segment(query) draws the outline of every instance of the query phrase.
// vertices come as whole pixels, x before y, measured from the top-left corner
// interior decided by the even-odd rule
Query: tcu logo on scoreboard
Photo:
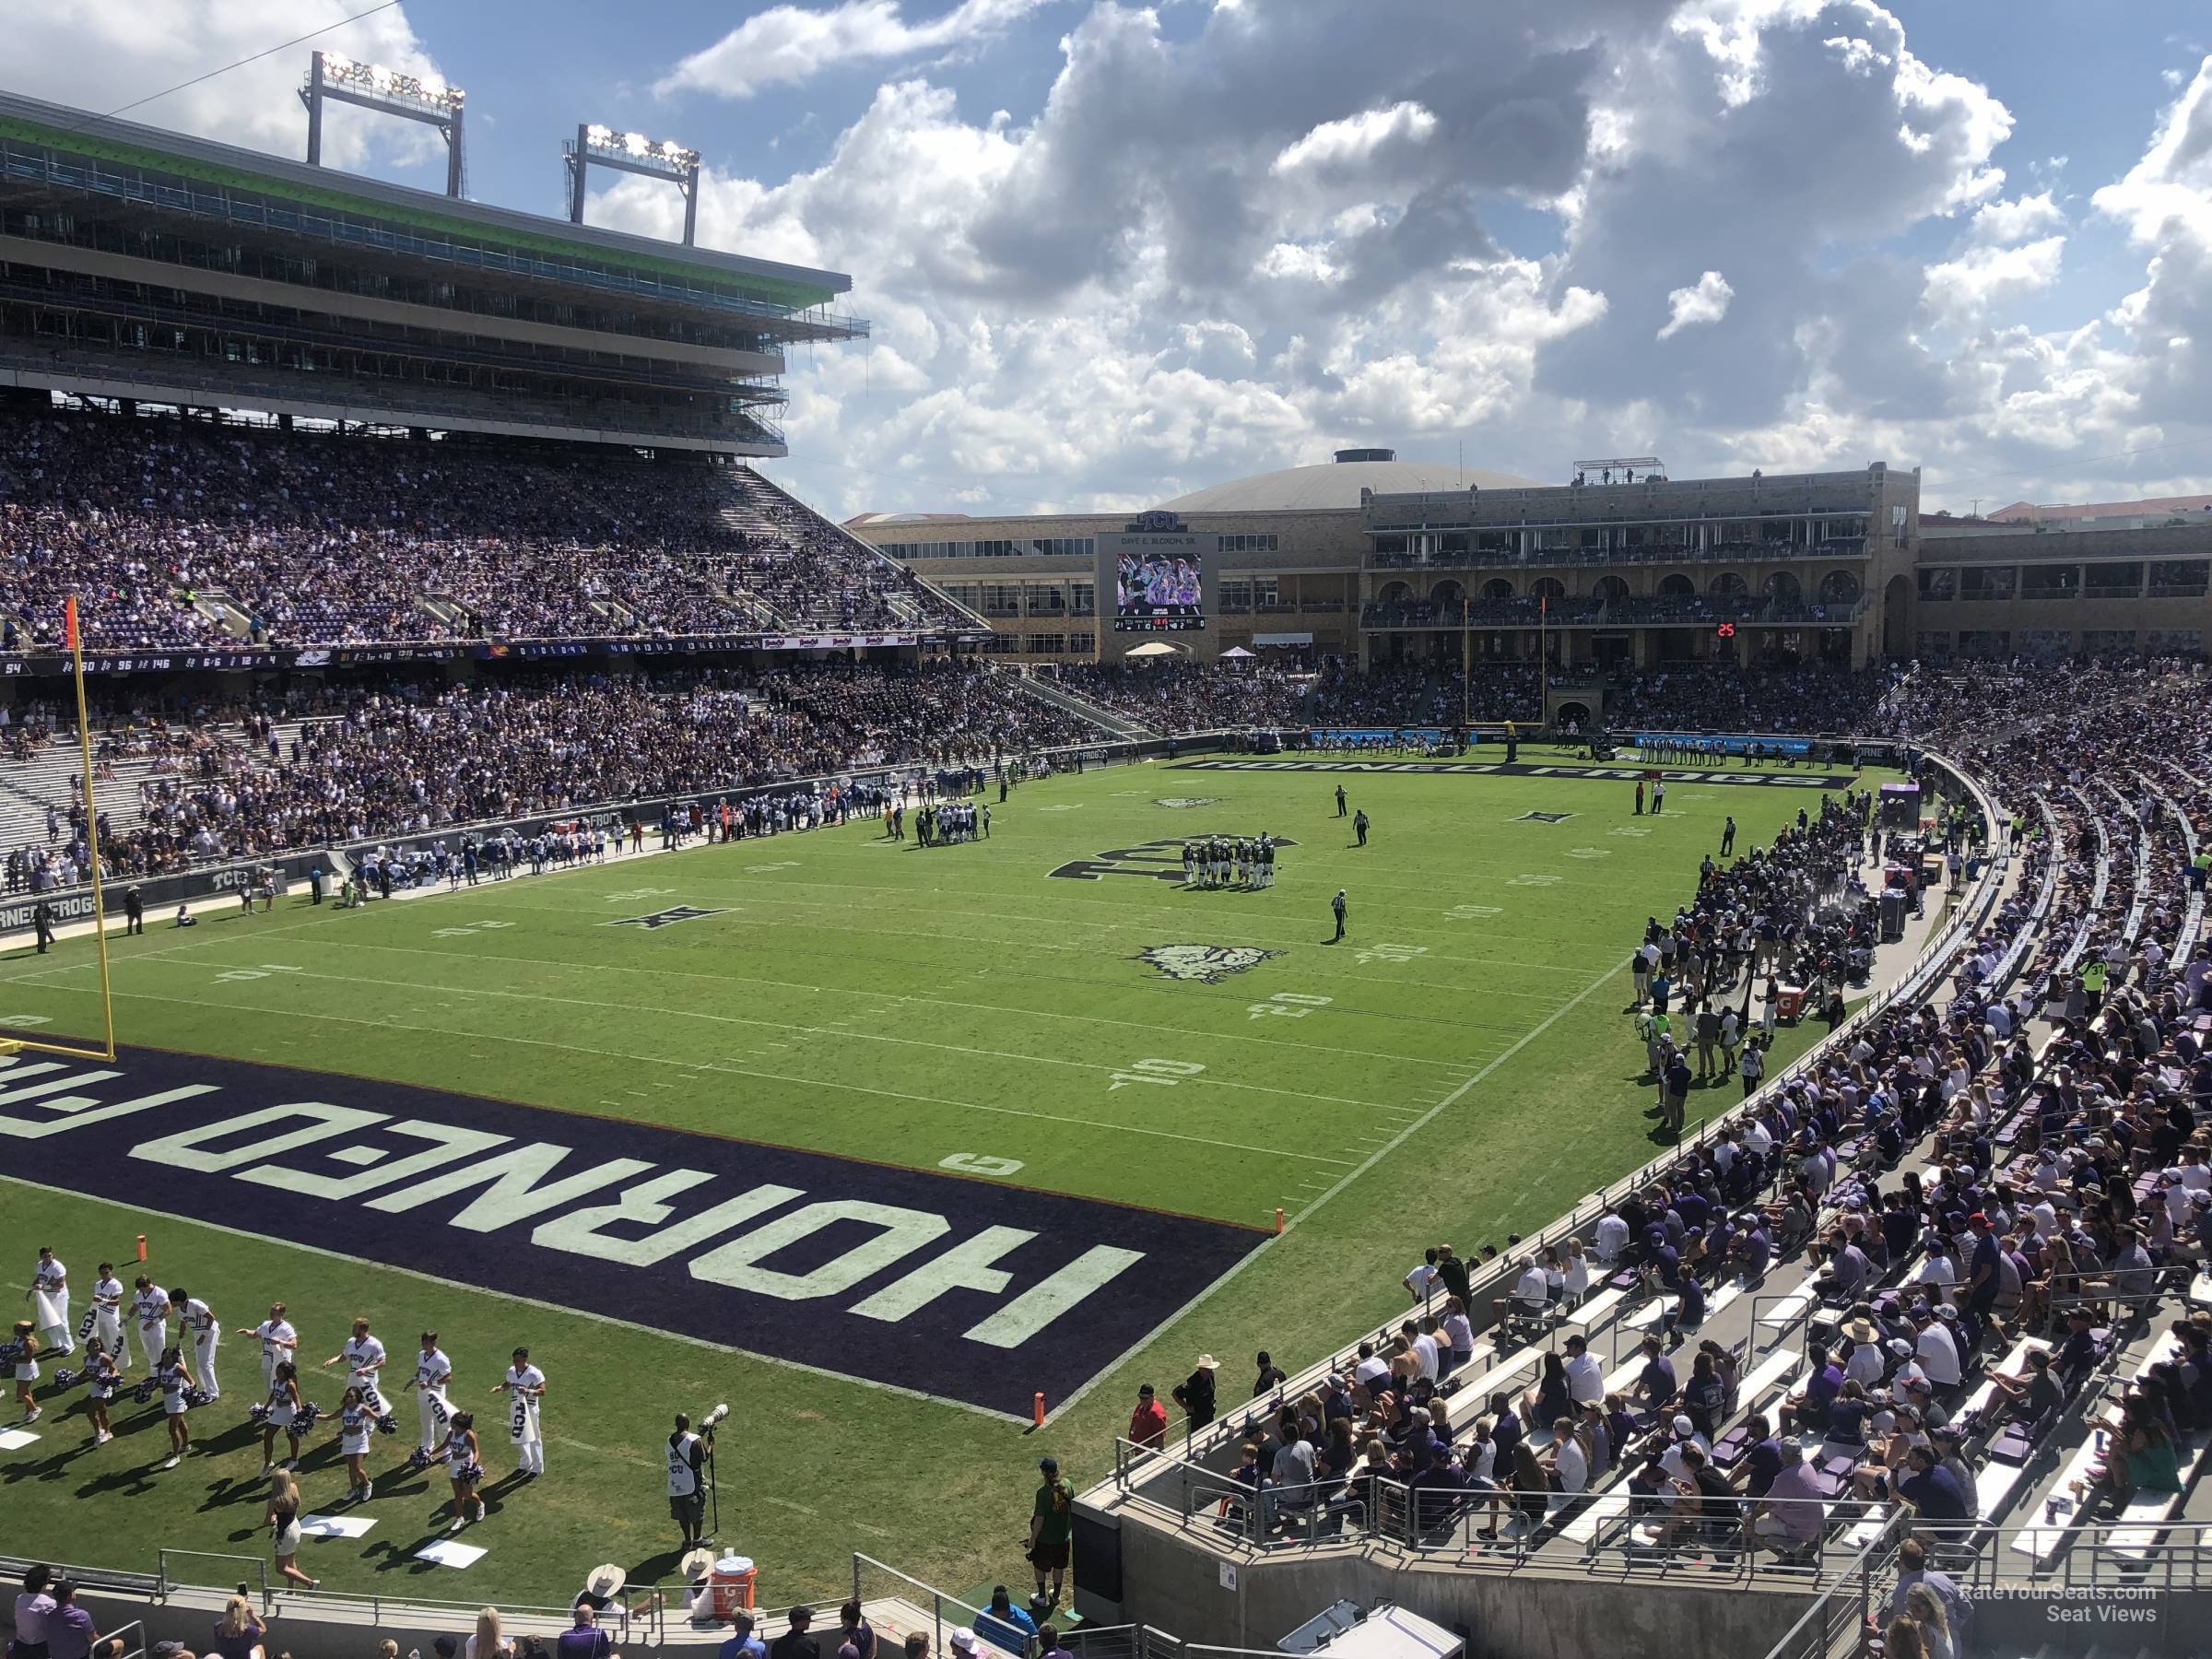
[[[1186,527],[1176,512],[1169,510],[1156,509],[1141,512],[1127,528],[1134,533],[1185,533]]]

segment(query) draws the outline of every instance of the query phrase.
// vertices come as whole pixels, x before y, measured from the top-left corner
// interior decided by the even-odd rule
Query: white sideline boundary
[[[1511,1058],[1625,971],[1617,965],[1592,981],[1433,1106],[1424,1112],[1312,1202],[1287,1218],[1282,1231],[1266,1240],[1106,1365],[1045,1415],[1044,1427],[1080,1403],[1093,1388],[1126,1365],[1131,1359],[1241,1274],[1249,1266],[1266,1256],[1280,1241],[1445,1111],[1453,1106]]]

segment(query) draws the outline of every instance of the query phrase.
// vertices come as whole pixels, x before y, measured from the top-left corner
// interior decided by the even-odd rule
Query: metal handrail
[[[217,1588],[212,1585],[202,1585],[190,1581],[172,1578],[170,1564],[172,1558],[225,1561],[252,1568],[251,1575],[241,1575],[241,1581],[257,1583],[262,1610],[265,1613],[271,1606],[267,1559],[263,1557],[183,1549],[160,1546],[157,1550],[157,1594],[165,1597],[178,1588]]]

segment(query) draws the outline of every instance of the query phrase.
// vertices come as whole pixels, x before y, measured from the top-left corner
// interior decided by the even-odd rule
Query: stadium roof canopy
[[[0,91],[0,136],[115,171],[117,189],[147,192],[149,206],[169,206],[153,182],[126,175],[149,173],[184,181],[195,197],[205,192],[211,208],[233,192],[296,206],[306,218],[363,221],[414,233],[427,260],[456,257],[453,243],[488,246],[527,258],[591,265],[705,288],[734,291],[766,306],[797,312],[826,306],[853,287],[848,276],[586,226],[391,183]],[[7,157],[9,173],[32,159]]]
[[[1520,477],[1452,464],[1390,460],[1348,460],[1258,474],[1202,488],[1159,504],[1182,513],[1358,510],[1363,488],[1382,494],[1532,487],[1535,482]]]

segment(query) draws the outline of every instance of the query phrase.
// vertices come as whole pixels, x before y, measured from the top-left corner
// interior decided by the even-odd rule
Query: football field
[[[0,1073],[0,1267],[26,1284],[38,1245],[54,1246],[81,1313],[101,1259],[188,1289],[235,1331],[282,1299],[300,1334],[308,1397],[335,1407],[343,1380],[317,1367],[363,1315],[391,1348],[390,1394],[429,1329],[453,1361],[453,1407],[478,1410],[492,1512],[465,1535],[488,1554],[462,1574],[412,1559],[447,1523],[443,1477],[407,1469],[416,1410],[373,1444],[366,1537],[307,1544],[301,1563],[332,1588],[563,1605],[592,1564],[612,1559],[649,1583],[674,1568],[661,1451],[675,1411],[732,1406],[718,1453],[721,1540],[759,1561],[767,1603],[831,1595],[855,1547],[956,1589],[1018,1574],[1035,1457],[1052,1451],[1080,1487],[1107,1469],[1138,1382],[1177,1382],[1202,1349],[1220,1355],[1223,1402],[1243,1397],[1256,1347],[1292,1370],[1406,1300],[1397,1280],[1428,1242],[1473,1248],[1537,1226],[1657,1149],[1625,965],[1645,920],[1687,900],[1731,812],[1747,853],[1842,780],[1826,769],[1685,773],[1661,817],[1633,816],[1630,782],[1532,768],[1330,771],[1230,758],[1094,770],[992,794],[990,839],[935,848],[886,838],[879,821],[589,865],[345,911],[296,897],[114,943],[115,1065],[22,1058]],[[168,1472],[159,1404],[119,1406],[114,1443],[93,1448],[81,1389],[53,1394],[32,1443],[0,1453],[9,1547],[150,1571],[155,1546],[265,1558],[255,1345],[226,1334],[219,1401],[192,1414],[200,1452]],[[0,960],[0,1029],[76,1036],[98,1030],[92,948],[81,937]],[[546,1372],[547,1478],[518,1486],[495,1384],[518,1343]],[[1281,843],[1272,888],[1196,891],[1182,885],[1184,839],[1265,832]],[[326,1423],[300,1477],[311,1511],[336,1505],[346,1485]],[[1692,1094],[1691,1123],[1739,1098],[1733,1081]],[[1347,890],[1348,936],[1332,944],[1331,894]],[[1363,848],[1333,793],[1372,821]]]

